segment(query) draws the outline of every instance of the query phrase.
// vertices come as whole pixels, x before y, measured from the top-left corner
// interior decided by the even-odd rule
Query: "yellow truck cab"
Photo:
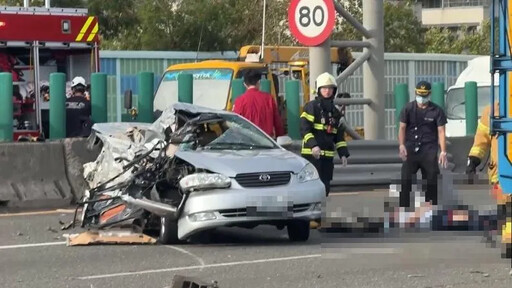
[[[189,73],[193,75],[193,103],[198,105],[215,109],[232,111],[231,94],[232,80],[242,78],[244,72],[248,69],[259,69],[262,73],[264,78],[268,79],[271,84],[271,89],[270,93],[277,99],[277,103],[282,103],[278,96],[279,90],[276,74],[272,74],[267,65],[260,63],[244,62],[240,62],[221,60],[209,60],[199,62],[178,64],[170,66],[163,75],[155,95],[154,106],[155,111],[162,111],[178,101],[178,87],[177,78],[180,73]]]

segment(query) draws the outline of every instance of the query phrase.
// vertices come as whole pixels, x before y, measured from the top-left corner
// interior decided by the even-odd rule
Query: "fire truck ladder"
[[[509,95],[512,91],[509,91],[509,82],[508,75],[512,68],[512,63],[510,39],[509,29],[510,25],[510,16],[512,16],[512,8],[509,4],[509,0],[493,0],[491,10],[491,94],[490,98],[491,104],[490,123],[491,135],[498,135],[498,169],[499,181],[504,193],[508,194],[512,193],[512,164],[508,156],[507,137],[512,137],[509,133],[512,131],[512,118],[510,118],[510,99]],[[495,116],[494,106],[495,102],[494,83],[495,72],[499,72],[499,111],[498,116]],[[499,24],[498,28],[499,46],[499,51],[496,55],[495,42],[495,18],[496,8],[497,6]]]

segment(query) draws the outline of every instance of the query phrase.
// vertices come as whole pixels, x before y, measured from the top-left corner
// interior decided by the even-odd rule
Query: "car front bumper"
[[[284,222],[295,219],[312,220],[321,218],[323,205],[325,198],[325,187],[320,180],[309,181],[304,183],[298,183],[293,176],[292,181],[287,185],[259,188],[244,188],[234,181],[229,189],[219,189],[204,191],[192,192],[186,202],[182,213],[178,221],[178,237],[183,240],[200,231],[219,227],[232,226],[243,226],[243,224],[261,224],[273,222]]]

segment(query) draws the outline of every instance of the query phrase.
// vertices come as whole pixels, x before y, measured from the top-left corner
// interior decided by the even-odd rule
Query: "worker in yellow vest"
[[[511,258],[512,240],[512,221],[511,216],[512,201],[511,196],[503,193],[499,183],[498,172],[498,145],[497,136],[490,136],[490,105],[483,110],[482,115],[479,121],[473,144],[468,156],[468,162],[465,174],[474,175],[477,167],[481,164],[482,160],[490,150],[488,169],[489,182],[491,186],[490,193],[497,202],[498,220],[494,229],[502,238],[502,243],[505,244],[507,258]],[[494,109],[496,117],[500,106],[496,103]],[[508,147],[512,147],[511,136],[508,140]],[[489,238],[493,235],[488,235]]]

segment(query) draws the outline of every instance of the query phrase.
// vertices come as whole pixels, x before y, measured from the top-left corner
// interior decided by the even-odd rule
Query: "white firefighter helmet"
[[[334,76],[326,71],[318,76],[315,82],[316,84],[316,89],[318,93],[321,87],[330,87],[334,88],[334,92],[333,95],[335,95],[336,94],[337,86],[336,80]]]
[[[71,86],[73,88],[77,86],[78,85],[84,85],[82,86],[86,87],[86,82],[84,78],[80,76],[76,76],[78,77],[73,78]]]

